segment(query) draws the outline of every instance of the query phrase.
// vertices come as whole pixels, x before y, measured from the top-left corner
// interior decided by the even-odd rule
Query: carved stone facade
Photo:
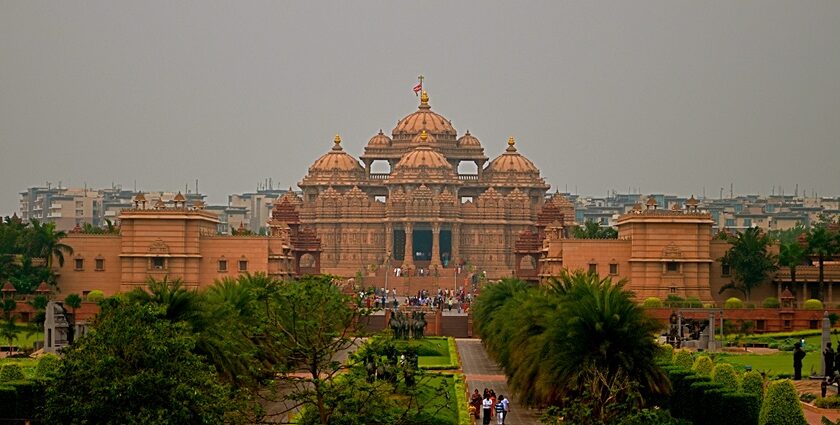
[[[468,131],[460,138],[449,120],[431,110],[427,93],[423,92],[418,110],[399,121],[389,137],[381,131],[370,139],[360,161],[342,150],[340,137],[336,136],[332,149],[313,164],[299,185],[303,192],[303,199],[298,208],[301,223],[313,227],[321,241],[321,272],[347,276],[377,266],[436,269],[467,263],[493,279],[511,275],[517,265],[515,250],[516,241],[521,231],[535,231],[548,186],[533,163],[518,152],[515,141],[511,136],[506,150],[489,163],[479,140]],[[567,202],[564,213],[574,218],[574,208]],[[465,164],[470,164],[473,171],[459,171]],[[372,172],[377,167],[385,168],[384,172]]]

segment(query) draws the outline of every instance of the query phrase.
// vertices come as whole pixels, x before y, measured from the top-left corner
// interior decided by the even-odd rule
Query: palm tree
[[[43,224],[36,219],[31,219],[32,226],[30,229],[29,252],[32,257],[38,256],[46,258],[48,269],[53,265],[53,256],[58,260],[59,266],[63,266],[65,259],[64,254],[73,255],[73,250],[71,246],[61,243],[61,240],[67,236],[66,231],[55,231],[55,223],[50,222]]]
[[[796,285],[796,267],[803,264],[806,256],[806,250],[799,241],[800,237],[805,231],[804,227],[800,226],[795,227],[779,233],[776,238],[779,242],[779,250],[778,263],[780,267],[786,267],[789,269],[791,278],[791,286],[795,291]]]
[[[823,292],[824,280],[824,261],[840,251],[840,247],[838,243],[838,236],[833,234],[826,221],[820,221],[812,227],[810,231],[806,234],[807,248],[808,255],[817,256],[818,266],[818,278],[821,296]]]
[[[722,286],[719,293],[732,289],[742,292],[749,302],[751,290],[765,281],[777,268],[775,256],[769,253],[768,249],[772,240],[756,226],[727,238],[732,246],[720,260],[724,263],[729,264],[733,272],[735,281]]]

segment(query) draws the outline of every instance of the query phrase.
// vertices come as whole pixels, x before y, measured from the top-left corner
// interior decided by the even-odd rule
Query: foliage
[[[781,305],[779,299],[775,297],[766,297],[762,302],[762,307],[767,308],[779,308]]]
[[[768,385],[760,412],[759,421],[759,425],[807,425],[802,408],[797,396],[796,389],[791,381],[786,379],[772,382]]]
[[[713,370],[715,366],[710,357],[705,355],[701,355],[696,358],[692,367],[692,370],[697,373],[704,376],[711,376]]]
[[[55,226],[51,223],[43,224],[36,220],[26,223],[15,217],[7,217],[0,221],[0,282],[10,281],[19,294],[31,294],[41,282],[55,284],[55,274],[50,268],[55,257],[62,266],[66,255],[72,254],[71,248],[60,241],[67,234],[55,230]]]
[[[740,390],[740,378],[738,373],[731,364],[725,363],[720,363],[715,365],[712,374],[712,381],[719,384],[725,389],[731,391],[736,391]]]
[[[649,297],[645,299],[643,303],[643,307],[648,308],[660,308],[664,305],[663,304],[662,300],[657,297]]]
[[[673,357],[674,347],[670,344],[662,344],[658,346],[658,350],[655,357],[655,361],[660,364],[671,364]]]
[[[646,403],[650,398],[668,391],[668,383],[661,369],[651,361],[660,350],[653,337],[661,325],[648,317],[624,287],[624,283],[578,271],[574,273],[565,272],[552,280],[548,286],[530,288],[522,282],[510,280],[486,287],[476,302],[475,313],[476,326],[489,352],[504,368],[511,388],[525,405],[553,405],[574,406],[589,412],[591,419],[609,422]]]
[[[618,425],[690,425],[690,422],[685,420],[672,417],[670,413],[666,410],[658,409],[643,409],[635,413],[626,417],[619,422]]]
[[[817,257],[818,267],[818,281],[820,285],[821,293],[824,283],[824,264],[825,260],[840,252],[840,236],[829,227],[831,223],[825,220],[821,220],[813,226],[806,235],[807,253]]]
[[[98,302],[104,299],[104,295],[103,291],[99,290],[91,290],[87,295],[87,301],[92,302]]]
[[[618,239],[618,231],[612,227],[604,227],[592,220],[586,220],[583,226],[576,226],[572,228],[572,236],[577,239]]]
[[[220,383],[211,367],[203,363],[201,357],[192,352],[196,341],[184,324],[166,321],[164,308],[148,305],[130,304],[114,299],[104,305],[94,324],[91,332],[67,350],[54,384],[48,388],[45,415],[45,423],[223,423],[226,419],[225,413],[236,409],[230,388]]]
[[[824,397],[819,397],[814,400],[814,405],[817,407],[827,409],[836,409],[840,408],[840,396],[834,395],[836,396],[831,396],[823,398]]]
[[[743,377],[742,384],[742,388],[745,393],[754,394],[758,396],[759,400],[762,400],[764,396],[764,379],[761,374],[757,371],[753,370],[745,373]]]
[[[717,425],[729,424],[733,425],[752,424],[757,422],[760,406],[760,401],[756,395],[729,391],[716,382],[711,382],[708,378],[683,369],[674,368],[668,370],[669,377],[673,390],[671,398],[664,405],[670,408],[672,416],[689,420],[696,425],[712,424]]]
[[[685,349],[680,349],[674,351],[672,362],[675,366],[688,370],[692,368],[694,362],[692,354],[689,350]]]
[[[25,379],[23,371],[19,365],[14,363],[3,364],[0,368],[0,382],[4,382],[17,381]]]
[[[736,297],[733,297],[729,298],[725,301],[724,308],[729,309],[736,309],[743,308],[744,306],[743,301]]]
[[[749,301],[751,290],[766,281],[777,268],[775,256],[770,253],[768,249],[772,241],[768,235],[762,232],[759,228],[754,227],[726,238],[732,246],[720,260],[731,267],[734,281],[722,286],[720,294],[729,289],[734,289],[743,293]]]
[[[47,354],[42,356],[38,359],[38,363],[36,367],[36,376],[43,378],[55,378],[60,368],[61,363],[61,359],[57,355],[51,354]]]
[[[820,300],[814,299],[807,299],[803,304],[803,308],[809,310],[822,310],[823,308],[823,304]]]

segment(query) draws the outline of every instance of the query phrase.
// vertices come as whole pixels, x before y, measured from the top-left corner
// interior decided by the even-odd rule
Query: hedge
[[[820,300],[814,299],[807,299],[803,304],[803,308],[809,310],[822,310],[823,308],[823,304]]]
[[[740,392],[734,392],[728,391],[718,383],[710,381],[708,377],[702,376],[692,372],[674,367],[663,368],[668,375],[672,386],[671,398],[665,403],[661,403],[662,408],[669,408],[674,417],[689,420],[696,425],[712,424],[719,425],[753,425],[757,424],[761,403],[757,395]]]
[[[761,407],[759,419],[759,425],[807,425],[801,404],[797,396],[797,392],[793,384],[790,380],[785,379],[772,382],[768,387]]]
[[[724,388],[730,391],[739,391],[740,389],[739,374],[731,364],[725,363],[721,363],[713,367],[712,380],[720,385]]]
[[[820,408],[829,409],[836,409],[840,408],[840,396],[835,395],[835,396],[824,397],[826,398],[821,397],[817,398],[814,402],[815,406]]]
[[[464,374],[454,374],[453,378],[458,409],[457,415],[458,417],[458,425],[472,425],[472,419],[469,413],[469,406],[467,396],[467,390],[465,378]]]
[[[691,352],[685,349],[681,349],[676,351],[675,349],[672,361],[673,365],[686,369],[690,369],[693,365],[694,360],[693,360]]]
[[[87,301],[92,302],[98,302],[104,299],[104,295],[103,291],[99,290],[91,290],[87,295],[86,297]]]
[[[49,378],[54,377],[58,373],[61,363],[61,359],[57,355],[51,354],[46,354],[40,358],[36,367],[36,376],[40,378]]]
[[[736,309],[743,308],[744,306],[743,301],[740,299],[736,297],[731,297],[725,301],[724,308],[729,309]]]
[[[666,364],[670,365],[673,360],[674,347],[669,344],[662,344],[658,346],[657,351],[655,355],[655,362],[658,364],[666,365]]]
[[[22,369],[18,364],[13,363],[3,364],[0,368],[0,382],[5,383],[12,381],[19,381],[25,379],[25,376]]]
[[[709,356],[702,355],[697,357],[692,367],[692,370],[701,375],[706,376],[711,376],[714,366],[714,364]]]
[[[762,305],[765,308],[779,308],[781,305],[779,299],[775,297],[768,297],[763,300]]]
[[[756,395],[759,399],[759,401],[763,400],[764,394],[764,379],[758,371],[753,370],[744,374],[742,384],[742,388],[745,393],[752,394]]]
[[[45,402],[45,387],[41,382],[21,380],[22,381],[13,381],[4,383],[0,388],[0,419],[33,420],[38,417],[41,408]]]
[[[662,300],[657,297],[650,297],[645,299],[643,303],[643,307],[648,308],[659,308],[663,306],[663,304]]]

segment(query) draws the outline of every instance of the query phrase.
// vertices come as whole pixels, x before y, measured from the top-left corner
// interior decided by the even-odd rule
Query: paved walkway
[[[493,389],[497,395],[502,395],[511,400],[511,412],[505,421],[505,425],[527,425],[538,424],[538,414],[533,410],[523,408],[508,388],[504,374],[497,364],[489,358],[479,339],[456,339],[457,347],[461,358],[462,368],[466,378],[468,390],[471,394],[476,387],[481,394],[485,388]],[[497,423],[493,417],[492,425]]]

